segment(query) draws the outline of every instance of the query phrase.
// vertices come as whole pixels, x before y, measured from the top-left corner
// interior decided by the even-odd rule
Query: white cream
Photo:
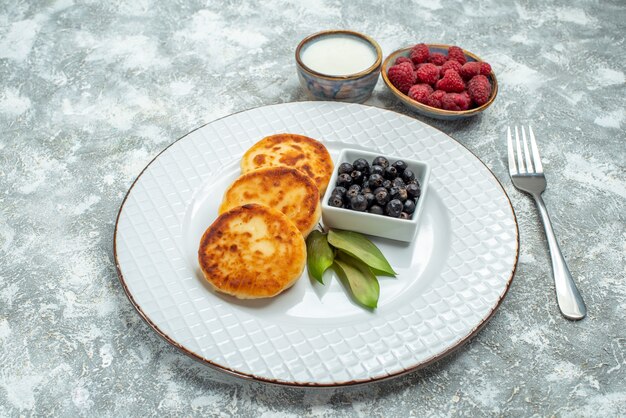
[[[304,47],[300,55],[303,63],[312,70],[326,75],[337,76],[343,76],[357,73],[365,70],[370,67],[376,62],[377,56],[376,52],[373,46],[361,38],[353,36],[339,34],[337,35],[327,35],[311,42]]]

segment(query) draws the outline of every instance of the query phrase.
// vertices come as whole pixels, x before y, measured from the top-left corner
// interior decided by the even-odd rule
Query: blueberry
[[[402,178],[407,184],[415,180],[415,173],[411,170],[407,168],[404,171],[402,174]]]
[[[344,187],[338,186],[334,188],[331,193],[331,196],[338,196],[343,198],[345,195],[347,191],[348,190]]]
[[[382,215],[384,214],[383,208],[380,206],[376,204],[374,204],[369,208],[368,212],[373,214]]]
[[[392,182],[392,186],[395,187],[406,187],[406,185],[402,179],[403,178],[397,177]]]
[[[416,208],[416,205],[414,201],[410,199],[408,199],[404,202],[404,206],[403,211],[409,214],[415,213],[414,212]]]
[[[365,211],[367,208],[367,201],[366,199],[363,195],[359,194],[350,200],[350,206],[353,210],[358,211]]]
[[[333,207],[337,207],[339,208],[343,207],[343,198],[337,195],[332,195],[329,199],[328,204]]]
[[[373,174],[378,174],[383,175],[384,173],[384,169],[382,166],[378,165],[372,165],[370,168],[370,175]]]
[[[372,193],[372,189],[368,186],[366,186],[362,188],[361,191],[363,194]]]
[[[356,160],[355,160],[352,165],[353,166],[355,170],[362,171],[360,172],[365,173],[369,174],[369,170],[370,168],[369,164],[366,159],[360,158]]]
[[[413,183],[406,185],[406,189],[409,196],[413,198],[419,198],[421,194],[421,190],[418,184]]]
[[[403,187],[395,187],[395,186],[391,188],[389,193],[391,197],[391,199],[395,199],[399,200],[403,202],[407,200],[408,196],[407,190]]]
[[[350,200],[360,194],[361,190],[361,188],[360,186],[355,184],[349,187],[346,193],[346,198]]]
[[[384,168],[388,167],[390,164],[388,160],[384,157],[383,156],[379,156],[375,158],[374,159],[372,164],[381,166]]]
[[[395,167],[391,166],[390,166],[386,168],[385,167],[384,174],[385,179],[392,180],[398,177],[398,173]]]
[[[345,173],[350,174],[354,169],[352,165],[352,164],[345,162],[343,163],[341,163],[338,168],[338,174],[343,174]]]
[[[385,207],[385,212],[387,216],[394,217],[396,218],[400,216],[401,213],[403,208],[403,203],[396,199],[392,199],[394,200],[389,201]]]
[[[368,192],[370,193],[363,193],[363,195],[366,199],[367,203],[368,208],[369,207],[376,202],[374,193]]]
[[[337,186],[348,188],[352,185],[352,179],[350,175],[351,174],[343,173],[338,176],[337,181]]]
[[[382,186],[383,187],[387,189],[390,189],[392,186],[392,182],[389,180],[384,180]]]
[[[354,185],[355,184],[362,183],[364,177],[361,171],[358,170],[353,170],[350,174]]]
[[[369,179],[368,184],[371,189],[375,189],[381,186],[384,180],[382,176],[378,174],[374,174],[369,177]]]
[[[400,216],[399,217],[400,219],[404,219],[407,220],[411,218],[411,214],[410,216],[409,214],[405,212],[401,212]]]
[[[380,187],[374,191],[375,200],[378,205],[383,206],[387,204],[389,202],[390,198],[389,192],[384,188]]]
[[[394,166],[398,172],[399,173],[403,173],[406,168],[407,168],[407,164],[403,161],[402,160],[398,160],[392,164],[393,168]]]

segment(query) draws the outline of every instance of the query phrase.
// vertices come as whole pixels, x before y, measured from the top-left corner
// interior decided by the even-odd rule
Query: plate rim
[[[304,382],[292,382],[260,376],[250,373],[245,373],[216,363],[188,349],[163,332],[143,311],[141,307],[135,300],[127,285],[119,263],[117,251],[117,243],[118,227],[122,211],[133,188],[148,168],[164,153],[171,147],[194,132],[210,124],[237,114],[266,107],[295,104],[320,104],[327,103],[338,104],[333,101],[298,101],[256,106],[228,114],[205,123],[189,131],[169,144],[154,156],[144,167],[130,185],[119,207],[116,218],[113,236],[113,255],[118,278],[128,299],[139,315],[152,329],[158,335],[171,345],[193,359],[218,371],[248,381],[254,381],[273,384],[278,386],[303,388],[308,387],[331,388],[360,385],[385,381],[405,375],[426,367],[448,356],[463,346],[483,328],[495,314],[501,305],[509,291],[518,266],[520,249],[519,226],[516,213],[511,201],[503,185],[490,168],[472,151],[462,143],[446,133],[418,119],[413,119],[441,132],[466,150],[484,166],[500,188],[508,203],[512,213],[515,226],[516,242],[516,250],[514,263],[505,287],[497,302],[482,320],[466,335],[455,344],[443,351],[407,369],[383,376],[328,383]],[[412,117],[402,113],[368,104],[359,104],[356,106],[363,106],[377,109],[381,111],[394,113],[406,117]]]

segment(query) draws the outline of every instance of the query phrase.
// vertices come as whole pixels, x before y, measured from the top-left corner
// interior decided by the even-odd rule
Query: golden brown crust
[[[284,166],[296,168],[311,177],[317,185],[320,195],[323,196],[333,171],[333,162],[325,146],[317,140],[302,135],[283,133],[269,136],[262,139],[251,147],[243,156],[241,162],[241,168],[243,173],[265,166]]]
[[[293,223],[282,213],[272,208],[256,204],[247,204],[232,209],[220,215],[205,232],[200,242],[198,258],[201,269],[207,281],[217,290],[243,299],[272,297],[293,285],[302,273],[306,260],[306,249],[303,236]]]
[[[287,216],[301,232],[305,238],[317,223],[321,214],[320,198],[317,186],[310,177],[294,168],[279,166],[256,169],[240,176],[225,192],[222,204],[219,209],[220,214],[237,206],[249,203],[258,203],[278,210]]]

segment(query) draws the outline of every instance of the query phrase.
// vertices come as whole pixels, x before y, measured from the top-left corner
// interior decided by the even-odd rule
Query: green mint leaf
[[[355,301],[364,306],[374,310],[377,306],[380,290],[378,280],[368,267],[368,266],[356,259],[350,256],[340,252],[334,261],[333,268],[346,287],[349,288]]]
[[[307,252],[307,266],[309,274],[316,279],[319,283],[323,284],[323,273],[333,264],[334,256],[334,250],[328,245],[327,236],[318,230],[313,230],[308,236],[306,240]]]
[[[377,274],[395,276],[396,274],[380,250],[368,239],[362,234],[350,231],[336,230],[330,230],[327,239],[329,244],[338,249],[348,254],[364,263],[371,268],[373,272]]]

